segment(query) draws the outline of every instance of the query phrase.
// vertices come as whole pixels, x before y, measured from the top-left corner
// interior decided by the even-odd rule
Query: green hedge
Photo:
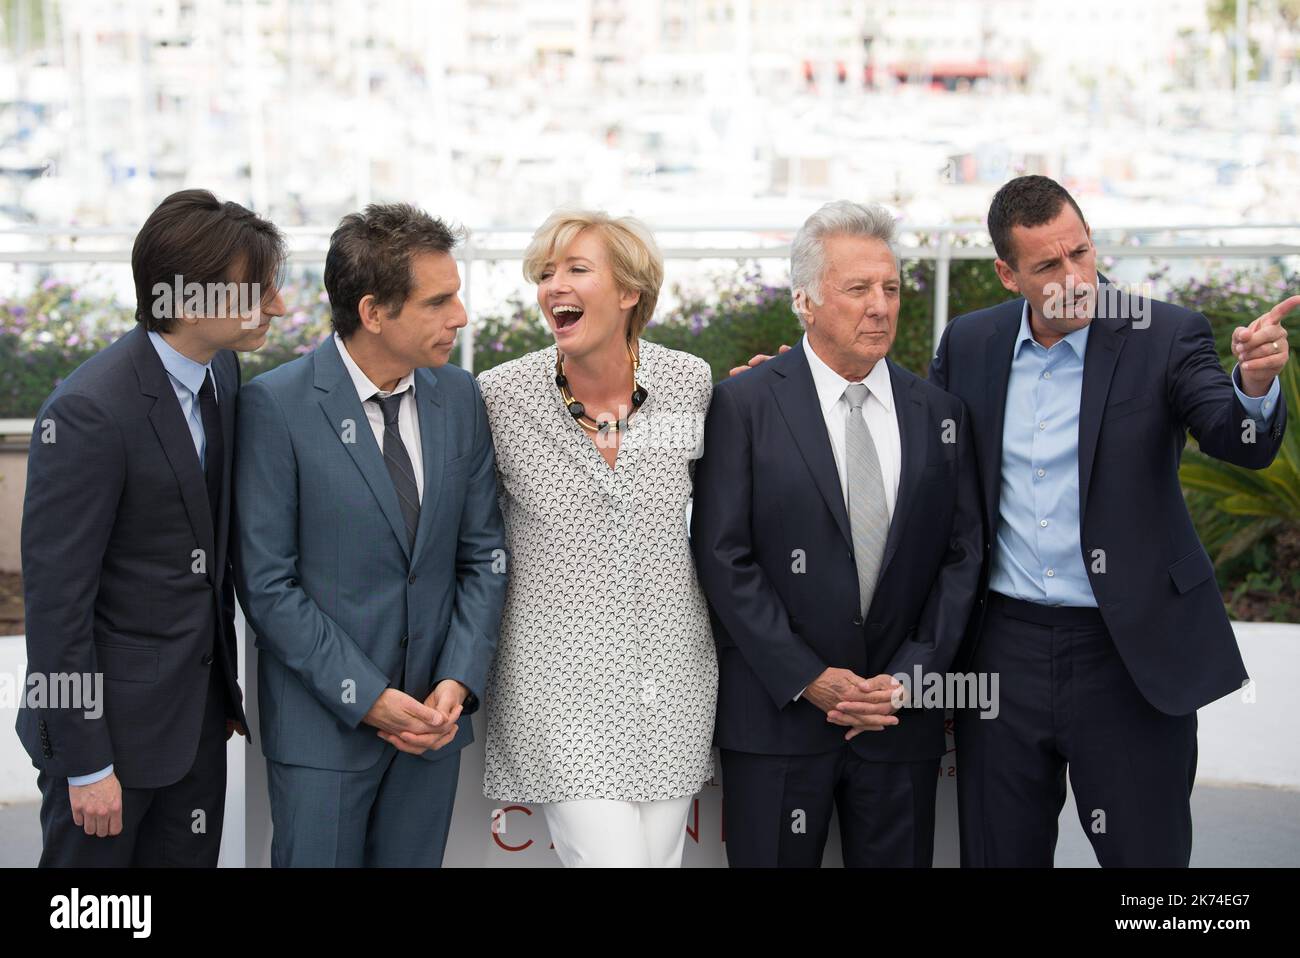
[[[759,352],[771,352],[782,343],[793,344],[803,333],[792,308],[788,286],[768,283],[753,263],[741,263],[733,274],[720,275],[698,288],[672,288],[672,297],[679,305],[658,315],[644,334],[648,340],[698,355],[709,362],[716,381],[726,376],[731,367]],[[898,363],[924,376],[933,352],[933,261],[908,261],[903,268],[904,285],[897,338],[890,356]],[[536,306],[515,300],[500,314],[481,319],[476,338],[475,369],[481,371],[553,342]],[[986,261],[954,260],[950,273],[949,313],[953,316],[1004,301],[1008,296]]]
[[[0,418],[31,417],[54,386],[74,368],[134,325],[130,308],[114,302],[89,300],[65,280],[47,279],[27,296],[0,303]],[[782,343],[794,343],[801,334],[786,287],[765,281],[754,263],[741,263],[733,273],[716,276],[698,288],[673,288],[674,309],[661,311],[647,331],[645,338],[704,357],[719,380],[732,366],[758,352],[769,352]],[[1211,320],[1224,360],[1232,328],[1256,316],[1300,282],[1273,272],[1260,277],[1238,273],[1175,286],[1165,298],[1202,311]],[[282,290],[291,312],[273,324],[264,348],[241,357],[246,379],[308,351],[329,333],[329,309],[319,275],[307,272]],[[513,298],[477,320],[474,363],[478,372],[550,344],[552,340],[535,304]],[[913,260],[903,263],[904,289],[897,337],[891,356],[904,366],[924,376],[932,351],[934,262]],[[954,260],[950,272],[949,312],[951,316],[996,304],[1009,298],[986,260]],[[1286,325],[1295,329],[1295,316]]]

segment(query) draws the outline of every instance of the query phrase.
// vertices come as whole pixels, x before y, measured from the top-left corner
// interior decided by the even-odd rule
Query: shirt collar
[[[817,355],[805,334],[803,338],[803,345],[823,414],[828,415],[836,404],[843,396],[845,389],[852,383],[838,374]],[[893,411],[893,396],[888,364],[883,358],[876,362],[867,376],[860,380],[887,410]]]
[[[335,344],[362,403],[370,400],[378,393],[385,397],[399,394],[409,387],[414,397],[414,369],[401,379],[390,393],[383,393],[365,374],[350,355],[344,342],[337,333],[333,333]]]
[[[1091,323],[1068,334],[1060,341],[1069,345],[1071,350],[1081,362],[1084,359]],[[1016,341],[1014,355],[1018,356],[1024,343],[1031,342],[1042,348],[1032,336],[1029,319],[1029,305],[1026,300],[1023,308],[1020,328]]]
[[[210,370],[210,363],[206,365],[198,363],[182,354],[172,346],[156,331],[149,331],[148,336],[165,369],[170,376],[188,389],[192,395],[197,396]]]

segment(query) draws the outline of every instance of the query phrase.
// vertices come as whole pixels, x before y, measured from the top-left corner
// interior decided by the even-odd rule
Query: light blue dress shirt
[[[1046,349],[1032,337],[1027,302],[1014,348],[1005,406],[999,518],[988,587],[993,591],[1022,600],[1047,605],[1098,606],[1088,578],[1081,546],[1079,492],[1078,439],[1081,393],[1089,326],[1082,327]],[[1265,397],[1249,397],[1240,391],[1236,368],[1231,380],[1248,415],[1265,427],[1274,413],[1281,388],[1276,378]]]
[[[169,377],[195,445],[201,467],[205,468],[206,442],[198,396],[206,377],[211,373],[211,364],[199,364],[173,348],[159,333],[151,331],[148,335]],[[215,397],[215,375],[213,379]]]
[[[198,393],[211,369],[210,364],[200,364],[188,358],[175,349],[157,332],[149,331],[148,336],[169,377],[192,437],[201,468],[205,468],[206,439],[198,399]],[[88,785],[106,778],[114,770],[111,765],[97,772],[79,776],[70,776],[67,781],[73,786]],[[215,396],[215,376],[213,380]]]

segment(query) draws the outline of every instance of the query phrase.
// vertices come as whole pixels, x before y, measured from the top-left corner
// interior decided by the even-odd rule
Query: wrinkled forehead
[[[899,279],[899,262],[892,248],[885,242],[876,238],[853,236],[831,236],[824,241],[825,261],[824,275],[842,282],[854,279],[863,279],[878,282]]]
[[[458,265],[455,259],[450,253],[437,251],[414,252],[410,261],[411,296],[426,296],[453,293],[459,290],[461,282]]]

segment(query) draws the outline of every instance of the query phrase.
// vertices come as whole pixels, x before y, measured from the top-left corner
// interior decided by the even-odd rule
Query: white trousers
[[[694,796],[642,803],[598,799],[541,804],[556,852],[565,867],[635,867],[676,868],[681,866],[684,845],[686,821]]]

